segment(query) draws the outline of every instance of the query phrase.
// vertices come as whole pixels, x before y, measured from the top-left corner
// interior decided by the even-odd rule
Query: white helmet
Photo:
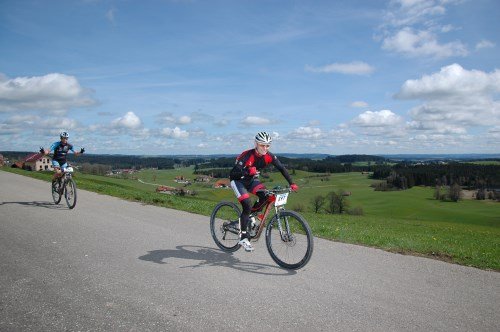
[[[272,140],[272,137],[266,132],[260,132],[256,134],[255,138],[255,142],[259,144],[271,144]]]
[[[65,131],[64,131],[60,133],[60,138],[69,138],[69,134]]]

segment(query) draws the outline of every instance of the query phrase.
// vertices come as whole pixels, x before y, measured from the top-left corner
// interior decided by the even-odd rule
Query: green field
[[[485,165],[500,165],[500,161],[494,160],[487,160],[483,161],[477,161],[471,162],[472,164]]]
[[[331,174],[326,182],[324,175],[298,171],[292,177],[300,186],[299,193],[290,195],[288,209],[299,208],[310,224],[315,236],[332,240],[375,247],[394,252],[424,256],[475,267],[500,271],[500,203],[491,201],[464,200],[457,202],[444,202],[433,199],[433,188],[416,187],[403,191],[382,192],[374,191],[370,186],[373,182],[366,174],[356,173]],[[193,180],[195,176],[191,167],[173,170],[144,170],[131,176],[132,178],[116,178],[79,174],[75,175],[79,188],[151,204],[208,215],[219,200],[235,200],[231,189],[213,189],[212,184],[198,184],[194,183],[185,188],[195,191],[197,195],[184,197],[155,193],[156,185],[163,185],[181,187],[174,180],[177,175]],[[350,206],[362,208],[364,215],[332,215],[324,213],[317,214],[312,211],[311,199],[318,194],[324,196],[330,192],[340,190],[350,191],[352,195],[348,197]],[[6,170],[46,180],[50,179],[51,174],[30,172],[3,168]],[[279,173],[273,173],[268,180],[264,181],[267,187],[286,183]]]

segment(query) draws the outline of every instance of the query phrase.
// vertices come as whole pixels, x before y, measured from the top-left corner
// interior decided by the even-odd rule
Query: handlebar
[[[290,193],[294,191],[289,187],[284,187],[276,186],[275,188],[269,189],[258,190],[257,192],[264,192],[266,196],[275,195],[283,193]]]

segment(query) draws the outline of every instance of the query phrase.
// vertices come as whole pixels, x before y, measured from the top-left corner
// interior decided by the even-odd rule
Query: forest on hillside
[[[386,180],[388,184],[400,189],[407,189],[416,186],[449,186],[455,184],[470,190],[477,189],[500,189],[500,165],[486,165],[467,163],[452,162],[447,164],[440,164],[440,163],[420,165],[398,164],[391,166],[379,166],[374,169],[372,177],[374,179]]]
[[[313,159],[302,156],[297,158],[278,157],[291,173],[297,170],[321,173],[370,172],[373,179],[385,180],[389,189],[406,189],[416,186],[444,186],[456,184],[468,189],[500,189],[500,165],[496,164],[485,165],[473,163],[469,160],[459,162],[455,160],[449,161],[435,161],[426,163],[406,161],[397,163],[383,157],[370,155],[342,155],[338,156],[327,156],[322,159]],[[94,165],[96,169],[106,170],[115,169],[134,169],[138,170],[146,168],[165,169],[172,169],[178,167],[194,166],[195,174],[205,174],[220,178],[227,178],[237,156],[153,156],[85,154],[75,157],[70,154],[68,160],[78,165],[85,165],[88,170],[90,165]],[[0,152],[7,159],[14,161],[21,159],[34,152]],[[269,167],[268,173],[274,171],[273,167]]]

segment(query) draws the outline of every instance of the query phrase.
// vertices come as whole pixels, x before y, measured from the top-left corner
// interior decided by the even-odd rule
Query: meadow
[[[309,222],[315,236],[331,240],[379,248],[387,251],[428,257],[479,268],[500,271],[500,204],[494,201],[462,200],[458,202],[444,202],[433,199],[434,189],[426,187],[414,187],[408,190],[384,192],[375,191],[369,186],[376,181],[369,179],[368,174],[354,173],[342,173],[329,175],[298,171],[291,175],[300,187],[299,193],[290,195],[288,209],[298,209]],[[172,170],[160,170],[146,169],[128,176],[107,177],[77,173],[75,177],[79,188],[136,201],[192,212],[208,216],[216,203],[222,200],[236,201],[231,189],[213,189],[213,183],[193,183],[185,188],[197,193],[193,196],[176,196],[154,192],[158,184],[176,187],[183,186],[173,181],[177,175],[194,181],[193,168],[180,168]],[[332,191],[348,191],[352,193],[347,199],[351,208],[356,207],[363,210],[363,215],[313,213],[311,200],[318,195],[325,196]],[[269,179],[262,179],[267,187],[287,184],[279,173],[271,173]],[[51,174],[3,168],[5,170],[46,180],[50,180]]]

